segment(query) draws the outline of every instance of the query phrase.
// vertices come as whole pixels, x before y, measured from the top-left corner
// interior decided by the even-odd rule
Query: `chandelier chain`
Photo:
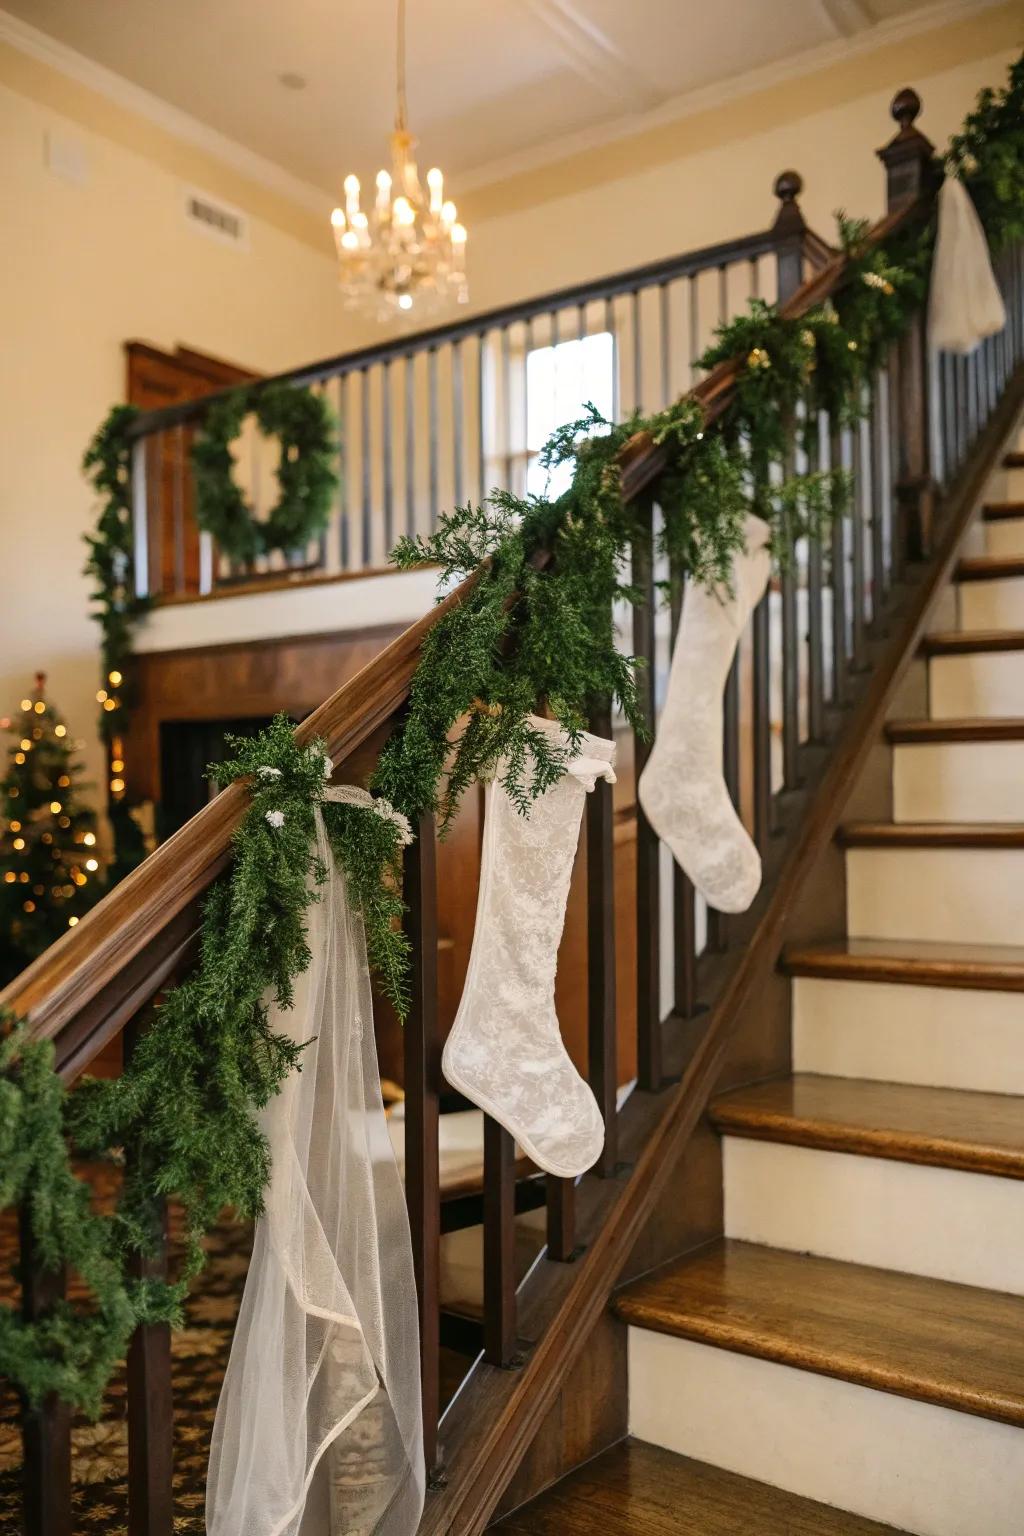
[[[406,0],[397,0],[397,8],[396,73],[397,85],[395,131],[403,132],[407,131],[406,66]]]

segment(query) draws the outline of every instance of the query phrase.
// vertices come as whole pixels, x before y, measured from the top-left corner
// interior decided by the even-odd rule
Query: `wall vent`
[[[249,246],[249,220],[242,211],[204,192],[194,189],[186,189],[184,206],[186,219],[193,228],[219,241],[247,250]]]

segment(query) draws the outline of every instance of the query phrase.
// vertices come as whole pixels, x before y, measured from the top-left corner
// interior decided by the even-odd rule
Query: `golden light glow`
[[[96,871],[98,868],[98,862],[95,858],[91,858],[86,861],[86,869],[90,871]]]
[[[23,908],[26,913],[31,913],[36,910],[35,903],[31,900],[26,900],[23,904]]]
[[[32,707],[32,701],[29,699],[22,699],[20,705],[22,711],[29,711]]]
[[[19,832],[21,829],[21,823],[17,820],[12,820],[10,823],[10,828],[12,832]]]
[[[58,825],[63,828],[66,828],[70,826],[70,818],[63,814],[58,820]]]
[[[110,783],[110,789],[112,793],[119,794],[123,792],[125,788],[125,781],[121,778],[117,777],[112,779]]]
[[[122,758],[114,758],[111,763],[111,769],[113,773],[118,774],[124,771],[125,764]]]
[[[68,926],[73,927],[77,925],[79,921],[79,917],[73,915],[68,918]]]
[[[66,787],[70,786],[70,778],[66,775],[61,775],[57,781],[59,787]]]
[[[94,846],[96,842],[95,834],[91,832],[86,832],[82,840],[86,846]]]
[[[22,738],[19,743],[20,747],[23,751],[31,750],[32,746],[31,740],[27,738]]]
[[[6,871],[4,877],[5,883],[15,883],[17,877],[14,871]]]
[[[36,714],[43,714],[46,710],[46,705],[41,699],[35,703],[34,708]]]
[[[54,733],[57,737],[62,738],[66,735],[66,727],[59,723],[54,729]]]
[[[15,754],[14,762],[20,765],[25,763],[26,757],[24,752],[19,752]]]
[[[108,680],[112,686],[117,687],[123,682],[122,674],[117,670],[113,670],[108,675]]]
[[[99,689],[95,695],[97,703],[104,703],[108,696],[106,689]]]
[[[25,849],[26,845],[25,839],[21,837],[18,837],[13,840],[13,846],[16,851],[21,851]]]
[[[50,810],[52,814],[57,815],[62,811],[62,806],[61,802],[55,800],[50,802]]]
[[[117,708],[117,704],[115,700],[109,697],[104,700],[103,705],[104,711],[109,712]]]
[[[28,873],[24,871],[19,873],[18,879],[22,883],[28,883],[29,879]]]

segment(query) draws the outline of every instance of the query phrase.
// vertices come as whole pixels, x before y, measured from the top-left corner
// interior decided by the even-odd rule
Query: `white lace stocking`
[[[735,558],[730,591],[710,593],[694,584],[688,586],[672,661],[668,689],[655,744],[639,783],[639,799],[649,822],[670,848],[674,858],[713,908],[725,912],[745,912],[761,885],[761,860],[732,804],[723,776],[722,696],[739,639],[747,619],[765,591],[770,570],[767,524],[752,515],[746,519],[746,550]]]
[[[497,780],[488,785],[479,895],[472,951],[463,996],[443,1055],[443,1072],[450,1085],[501,1123],[539,1167],[559,1177],[575,1177],[594,1164],[603,1144],[603,1122],[595,1098],[564,1050],[554,1006],[556,964],[585,797],[600,776],[614,783],[614,742],[587,735],[564,776],[533,803],[528,817],[521,815]],[[567,740],[557,723],[533,717],[532,725]]]

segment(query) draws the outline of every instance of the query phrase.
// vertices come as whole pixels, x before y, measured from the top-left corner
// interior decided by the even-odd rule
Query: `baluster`
[[[808,713],[808,734],[810,742],[819,743],[824,740],[824,622],[823,607],[824,591],[823,546],[821,537],[811,536],[808,541],[807,597]],[[820,466],[821,453],[820,442],[821,424],[820,419],[812,426],[808,450],[808,470],[815,473]]]
[[[759,849],[763,850],[772,832],[771,730],[770,689],[770,585],[755,609],[753,617],[753,698],[752,721],[754,783],[754,818],[755,840]]]
[[[416,530],[416,442],[415,419],[415,356],[411,352],[405,356],[404,380],[405,384],[404,401],[406,534],[412,537]]]
[[[481,332],[478,337],[477,360],[477,438],[478,498],[482,503],[488,492],[487,478],[485,418],[485,374],[486,332]]]
[[[866,577],[865,540],[866,497],[869,493],[869,483],[864,472],[865,423],[861,420],[846,437],[850,453],[850,471],[852,475],[852,515],[851,562],[850,566],[852,590],[852,664],[855,670],[863,670],[865,653],[865,599]]]
[[[127,1360],[128,1474],[129,1536],[170,1536],[174,1526],[173,1464],[173,1402],[171,1334],[167,1323],[139,1326],[130,1343]],[[131,1266],[133,1275],[140,1280],[165,1280],[167,1275],[166,1208],[162,1200],[155,1214],[150,1253],[133,1255]],[[147,1024],[136,1016],[125,1028],[123,1036],[126,1067],[130,1061]]]
[[[899,357],[897,398],[895,403],[897,460],[896,493],[900,526],[896,541],[902,559],[919,560],[930,551],[936,494],[930,459],[926,317],[922,310],[896,345]],[[919,96],[907,88],[894,97],[890,111],[900,130],[878,153],[887,170],[887,200],[890,213],[934,190],[934,146],[913,124],[922,109]]]
[[[613,1176],[618,1162],[616,956],[613,787],[608,781],[600,778],[586,800],[588,1023],[588,1080],[601,1111],[605,1129],[604,1147],[594,1170],[602,1177]],[[593,712],[589,725],[594,733],[609,739],[613,733],[610,711],[606,704]]]
[[[723,696],[723,773],[728,794],[734,807],[738,807],[740,795],[740,660],[738,654],[734,659],[727,678]],[[722,952],[728,947],[728,916],[714,908],[709,908],[707,918],[708,945],[713,951]]]
[[[832,673],[830,699],[835,706],[846,703],[848,674],[847,661],[847,589],[846,516],[838,516],[832,520],[831,534],[832,658]],[[832,470],[841,466],[841,442],[839,430],[831,425],[829,437],[829,463]]]
[[[613,401],[612,408],[613,420],[618,422],[620,418],[620,350],[616,322],[614,302],[611,298],[606,298],[604,308],[604,317],[605,329],[611,334],[613,341]]]
[[[184,479],[186,444],[184,427],[179,424],[174,429],[172,506],[174,539],[174,591],[180,593],[186,590],[185,534],[184,509]]]
[[[797,554],[794,548],[781,573],[782,669],[782,707],[783,785],[789,791],[800,784],[799,763],[800,729],[799,715],[800,657],[800,639],[798,631]],[[789,170],[778,174],[773,185],[773,191],[780,204],[772,229],[775,244],[777,301],[781,304],[790,299],[803,282],[806,225],[797,199],[804,185],[798,172]],[[795,441],[790,447],[784,469],[787,478],[796,472]]]
[[[360,408],[361,422],[361,446],[362,512],[361,523],[362,555],[361,568],[366,569],[372,564],[372,476],[370,420],[371,411],[370,398],[370,384],[368,367],[361,368]]]
[[[24,1449],[23,1486],[23,1525],[25,1536],[71,1536],[71,1411],[55,1394],[50,1394],[36,1410],[23,1405],[22,1418]],[[20,1213],[20,1265],[22,1280],[22,1310],[26,1322],[40,1321],[64,1297],[66,1278],[63,1271],[48,1271],[42,1267],[32,1232],[27,1209]]]
[[[513,425],[510,342],[510,330],[507,325],[502,328],[500,339],[500,356],[502,383],[502,408],[504,425],[503,430],[504,466],[503,489],[512,490],[512,433]]]
[[[351,557],[351,536],[348,493],[347,414],[346,410],[347,374],[339,373],[336,380],[337,444],[339,482],[338,494],[339,544],[340,565],[343,571],[349,569]]]
[[[697,360],[703,351],[700,342],[699,287],[696,275],[691,275],[687,281],[691,379],[694,383],[698,380],[701,371]]]
[[[659,286],[660,383],[661,396],[660,405],[662,409],[667,407],[671,398],[671,332],[670,291],[667,281],[662,281]]]
[[[515,1186],[513,1138],[498,1122],[484,1115],[484,1357],[491,1364],[507,1368],[516,1362],[517,1314],[514,1261],[515,1255]]]
[[[438,1463],[440,1271],[439,1105],[441,1081],[441,1047],[437,1009],[437,895],[435,827],[431,815],[420,816],[416,839],[405,852],[403,894],[406,911],[404,926],[410,941],[411,1004],[404,1028],[405,1122],[405,1179],[418,1301],[421,1356],[424,1453],[428,1475]]]
[[[673,860],[673,954],[674,1012],[680,1018],[691,1018],[697,1010],[696,901],[693,883]],[[685,598],[684,580],[681,572],[673,570],[670,660],[674,651]]]
[[[438,496],[438,398],[437,349],[433,345],[428,348],[427,357],[428,416],[429,530],[431,534],[437,527],[439,507]]]
[[[575,1237],[575,1197],[576,1181],[572,1178],[558,1178],[548,1174],[546,1181],[546,1225],[547,1257],[554,1262],[572,1262],[581,1251],[577,1248]]]
[[[394,546],[394,493],[392,435],[391,360],[385,360],[382,370],[382,395],[381,418],[383,466],[383,497],[384,553],[386,559]]]
[[[631,297],[631,314],[633,330],[634,363],[633,374],[633,406],[636,411],[642,410],[643,382],[642,334],[642,313],[639,290],[633,289]]]
[[[524,323],[522,374],[522,396],[523,452],[523,476],[522,485],[513,488],[525,496],[529,479],[530,459],[529,418],[529,358],[533,345],[533,322],[531,318],[527,318]]]
[[[884,456],[885,452],[885,424],[883,412],[884,375],[879,371],[873,382],[870,411],[869,460],[870,464],[869,491],[871,502],[872,600],[872,623],[878,623],[888,586],[886,563],[884,511],[885,499]]]
[[[642,811],[638,794],[636,803],[638,1085],[649,1091],[659,1091],[663,1077],[660,1007],[660,917],[659,838]],[[637,507],[638,532],[632,547],[632,582],[642,595],[641,603],[633,609],[633,650],[642,663],[637,679],[640,711],[650,733],[647,741],[634,731],[634,748],[637,786],[651,750],[655,718],[655,607],[653,561],[653,503],[647,496]]]
[[[459,339],[451,345],[451,390],[453,425],[453,497],[456,506],[461,506],[463,498],[464,406],[464,378],[463,345]]]
[[[151,591],[149,546],[148,542],[149,528],[147,504],[148,490],[148,462],[147,439],[139,437],[132,445],[131,461],[132,532],[134,551],[134,583],[137,596],[147,596]]]

